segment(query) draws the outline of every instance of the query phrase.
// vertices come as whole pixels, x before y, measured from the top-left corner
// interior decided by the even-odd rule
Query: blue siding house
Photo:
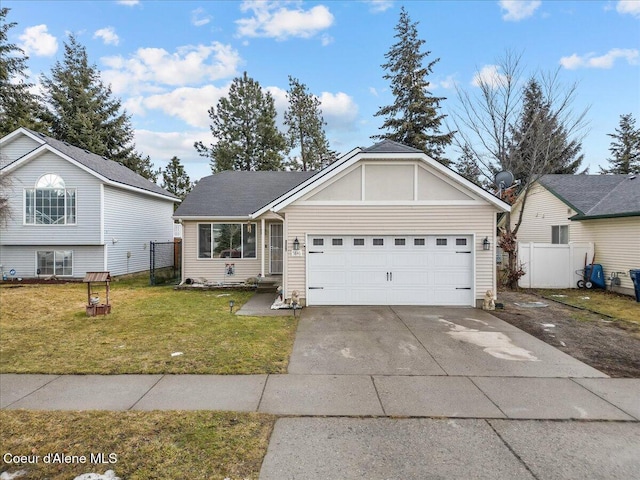
[[[13,276],[26,278],[45,277],[82,278],[87,271],[110,271],[113,276],[149,270],[149,241],[173,241],[173,205],[180,200],[161,187],[116,162],[25,128],[21,128],[0,139],[0,175],[6,175],[9,181],[3,196],[8,198],[9,217],[0,227],[0,266],[5,275],[14,270]]]

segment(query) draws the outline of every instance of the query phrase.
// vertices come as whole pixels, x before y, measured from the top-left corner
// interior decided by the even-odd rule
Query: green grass
[[[565,290],[536,290],[537,293],[545,298],[551,299],[565,304],[588,310],[596,313],[610,317],[615,320],[626,323],[631,327],[636,327],[640,328],[640,303],[636,302],[634,297],[627,296],[601,290],[588,290],[569,289]]]
[[[4,454],[39,456],[38,464],[21,465],[1,463],[0,471],[26,470],[27,474],[19,479],[37,479],[66,480],[85,473],[103,473],[111,468],[119,478],[130,480],[163,479],[234,479],[257,478],[276,417],[262,414],[206,412],[62,412],[0,411],[0,451]],[[43,460],[46,454],[56,452],[87,457],[86,464],[45,464]],[[113,453],[117,462],[110,464],[90,464],[90,454]]]
[[[229,312],[228,299],[235,299],[237,309],[251,297],[252,291],[176,291],[171,287],[148,287],[144,278],[112,282],[111,295],[112,314],[104,316],[88,317],[85,312],[86,284],[46,285],[26,285],[19,288],[0,287],[0,373],[96,374],[155,373],[230,374],[285,373],[294,338],[297,320],[292,317],[239,317]],[[171,356],[176,352],[183,352],[178,356]],[[104,292],[99,293],[104,302]]]

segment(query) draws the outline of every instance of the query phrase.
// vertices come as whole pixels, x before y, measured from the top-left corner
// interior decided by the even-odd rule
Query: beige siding
[[[568,218],[577,213],[551,193],[540,185],[536,185],[531,190],[527,198],[521,224],[518,231],[517,236],[519,242],[551,243],[552,239],[551,234],[551,227],[557,225],[569,225],[569,241],[581,241],[573,237],[572,227],[572,223]],[[514,207],[511,213],[511,222],[512,228],[514,228],[520,215],[521,203],[517,203]]]
[[[630,217],[602,219],[576,221],[572,222],[570,233],[573,241],[595,242],[595,263],[602,264],[606,279],[613,272],[624,272],[621,276],[621,289],[630,295],[633,291],[633,283],[629,276],[629,269],[640,269],[640,217]]]
[[[368,205],[346,206],[319,206],[299,204],[294,204],[285,208],[288,246],[297,236],[302,243],[308,234],[360,234],[364,235],[385,234],[475,234],[476,278],[475,295],[476,299],[482,299],[486,290],[495,288],[494,268],[495,262],[495,226],[496,212],[495,208],[487,204],[475,206],[380,206]],[[298,290],[301,296],[305,295],[306,281],[305,264],[306,256],[292,256],[290,251],[286,254],[285,272],[287,297],[294,290]],[[482,251],[482,241],[486,236],[490,239],[492,247],[489,251]]]
[[[211,223],[205,221],[199,222],[186,220],[183,224],[183,266],[182,279],[190,278],[194,279],[203,278],[210,282],[221,282],[226,281],[240,282],[259,274],[261,270],[261,255],[266,253],[265,262],[265,269],[268,273],[268,247],[267,242],[262,241],[260,222],[258,219],[257,224],[257,255],[255,259],[226,258],[199,259],[197,250],[198,246],[198,238],[197,227],[198,223]],[[233,263],[235,267],[235,275],[231,277],[225,277],[225,267],[226,263]],[[268,239],[269,229],[267,221],[265,235]],[[229,223],[237,223],[237,220],[230,220]]]

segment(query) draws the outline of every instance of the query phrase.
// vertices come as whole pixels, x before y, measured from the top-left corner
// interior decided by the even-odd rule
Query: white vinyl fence
[[[590,242],[572,242],[568,244],[526,243],[519,242],[518,247],[518,260],[526,273],[517,284],[522,288],[576,288],[578,280],[583,277],[575,272],[583,269],[585,265],[585,258],[588,265],[592,262],[594,251],[594,244]]]

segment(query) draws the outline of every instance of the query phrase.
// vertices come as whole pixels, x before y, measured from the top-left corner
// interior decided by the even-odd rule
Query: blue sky
[[[430,79],[432,94],[448,98],[442,102],[442,113],[449,114],[459,107],[455,86],[473,94],[473,78],[479,72],[489,72],[508,49],[522,55],[525,75],[558,70],[561,83],[566,86],[579,82],[573,108],[578,111],[588,108],[588,131],[583,143],[586,167],[598,174],[598,165],[606,165],[609,145],[621,114],[632,113],[640,123],[640,0],[620,1],[347,1],[150,1],[142,0],[62,1],[3,0],[3,6],[11,9],[7,20],[19,24],[10,31],[10,40],[26,50],[32,82],[42,73],[49,74],[52,64],[63,57],[63,46],[67,33],[73,32],[131,116],[138,150],[150,156],[157,167],[164,167],[172,156],[179,156],[193,181],[211,173],[207,159],[198,156],[193,146],[195,140],[211,143],[207,110],[226,94],[231,80],[245,71],[274,95],[280,119],[285,109],[289,74],[299,79],[320,99],[331,148],[343,154],[357,146],[369,146],[383,119],[373,116],[380,106],[393,102],[381,65],[393,39],[401,5],[405,6],[430,54],[429,60],[440,58]],[[448,153],[455,160],[455,150]]]

